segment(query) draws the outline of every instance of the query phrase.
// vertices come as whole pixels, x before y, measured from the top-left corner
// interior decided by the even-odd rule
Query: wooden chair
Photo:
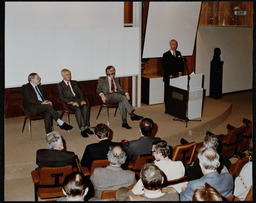
[[[72,173],[72,165],[67,165],[69,166],[59,167],[42,167],[40,171],[40,176],[36,170],[32,170],[31,174],[34,185],[35,200],[36,202],[38,201],[38,197],[42,199],[45,199],[59,197],[64,196],[64,195],[62,191],[62,185],[64,181],[66,176]]]
[[[196,142],[192,142],[187,144],[182,145],[178,145],[174,147],[172,161],[183,161],[187,163],[187,164],[191,164],[195,151],[197,144]]]
[[[240,143],[242,139],[243,134],[245,129],[245,126],[242,126],[238,128],[228,129],[228,134],[224,135],[222,134],[217,136],[219,140],[220,148],[221,153],[227,157],[228,158],[229,158],[233,157],[236,151],[238,146]]]
[[[237,148],[237,150],[242,152],[243,151],[247,150],[249,148],[250,140],[252,137],[252,123],[251,121],[247,119],[243,119],[243,123],[245,127],[245,129],[243,134],[242,139],[240,143]]]
[[[138,155],[134,164],[133,164],[130,162],[128,166],[128,168],[135,172],[135,173],[139,178],[140,176],[140,172],[143,167],[145,164],[153,162],[155,158],[154,157],[153,155],[149,154],[140,154],[142,155]]]
[[[111,201],[109,200],[115,201],[116,199],[116,191],[118,190],[104,190],[103,192],[102,190],[101,199],[103,200],[107,200]],[[132,185],[127,188],[131,189],[135,186],[133,185]]]
[[[67,106],[65,102],[61,101],[58,97],[58,103],[60,103],[64,110],[62,110],[62,112],[60,116],[61,120],[63,116],[66,112],[67,116],[67,122],[70,126],[70,114],[74,114],[74,111],[70,110]],[[89,100],[86,98],[85,97],[86,104],[88,107],[89,109],[90,107]]]
[[[41,116],[32,116],[25,112],[24,108],[22,104],[19,105],[19,106],[21,110],[22,110],[25,115],[24,121],[22,129],[22,134],[24,131],[24,130],[27,119],[29,119],[29,125],[28,127],[30,139],[32,139],[32,136],[31,123],[32,120],[38,120],[45,119]]]
[[[102,103],[98,112],[96,119],[97,120],[100,114],[103,107],[105,107],[107,111],[107,125],[109,125],[109,108],[115,108],[115,112],[114,116],[116,116],[117,110],[119,106],[118,104],[110,104],[106,101],[105,103]]]
[[[232,176],[233,176],[237,173],[239,173],[245,164],[249,162],[249,158],[248,156],[243,158],[242,158],[238,160],[237,161],[237,162],[231,165],[230,164],[229,171]]]
[[[87,167],[80,166],[81,170],[84,174],[86,176],[91,176],[95,168],[104,167],[108,166],[111,163],[107,160],[109,159],[104,159],[106,160],[94,160],[92,163],[90,171],[89,170]]]

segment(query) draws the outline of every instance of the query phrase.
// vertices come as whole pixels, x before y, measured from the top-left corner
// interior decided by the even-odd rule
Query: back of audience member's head
[[[70,175],[66,176],[66,177],[63,184],[63,193],[68,197],[66,198],[70,197],[74,198],[75,197],[79,197],[79,196],[83,199],[87,193],[88,191],[88,185],[85,178],[84,174],[80,172],[72,172]]]
[[[98,124],[95,128],[95,135],[100,139],[107,138],[108,136],[109,129],[108,126],[102,123]]]
[[[219,159],[219,155],[216,150],[215,150],[212,148],[201,147],[198,153],[198,155],[199,163],[206,169],[212,169],[210,170],[217,169],[219,167],[220,163]]]
[[[148,190],[156,190],[161,189],[163,183],[164,177],[164,175],[162,171],[155,165],[151,163],[145,165],[144,166],[141,170],[140,175],[140,177],[142,181],[144,188]]]
[[[216,135],[211,134],[207,134],[204,139],[204,147],[208,148],[212,148],[216,150],[217,150],[219,145],[218,138],[217,139]]]
[[[148,118],[143,118],[145,119],[142,119],[139,126],[142,134],[144,136],[150,136],[152,132],[154,127],[154,123],[152,119]]]
[[[155,153],[161,153],[164,158],[167,157],[169,157],[170,153],[170,147],[169,147],[167,142],[163,140],[156,140],[158,141],[154,141],[152,144],[153,148]]]
[[[63,144],[62,139],[60,135],[57,131],[52,131],[46,138],[46,142],[50,150],[51,149],[58,149],[60,145],[62,145],[62,149],[59,150],[62,150],[63,148]]]
[[[125,163],[127,157],[125,151],[124,152],[120,146],[116,146],[114,147],[110,146],[109,149],[109,151],[107,155],[109,162],[114,165],[121,165]]]
[[[204,185],[195,189],[192,197],[191,201],[223,201],[223,199],[220,193],[213,187],[206,182]]]

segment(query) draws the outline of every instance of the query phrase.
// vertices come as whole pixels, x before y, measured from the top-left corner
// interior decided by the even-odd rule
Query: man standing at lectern
[[[177,50],[178,44],[176,40],[174,39],[173,39],[169,42],[170,48],[171,49],[163,54],[163,58],[162,67],[164,71],[164,75],[163,79],[164,83],[164,97],[165,109],[165,113],[167,113],[168,94],[169,80],[171,78],[182,76],[184,72],[184,64],[182,56],[180,52],[178,51]]]

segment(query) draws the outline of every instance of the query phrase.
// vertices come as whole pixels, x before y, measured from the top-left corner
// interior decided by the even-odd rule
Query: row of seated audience
[[[233,194],[241,200],[244,200],[252,185],[252,164],[251,159],[243,168],[240,173],[235,179],[229,172],[229,165],[228,160],[225,156],[218,152],[218,138],[212,134],[207,134],[204,139],[203,146],[199,151],[195,162],[189,165],[182,161],[172,161],[170,158],[170,147],[167,142],[158,138],[151,137],[154,126],[152,119],[144,118],[140,123],[140,127],[141,137],[137,140],[130,141],[124,140],[120,143],[115,143],[108,140],[109,132],[109,128],[104,124],[98,124],[95,129],[95,135],[99,139],[99,143],[95,143],[87,146],[81,160],[81,165],[90,168],[93,161],[96,160],[109,159],[110,165],[105,168],[96,168],[90,177],[86,179],[82,173],[77,172],[67,176],[63,186],[63,192],[67,198],[60,197],[59,201],[63,201],[75,199],[90,199],[88,190],[94,190],[94,197],[90,200],[97,200],[101,198],[102,191],[107,190],[117,190],[116,195],[116,199],[122,201],[186,201],[207,200],[204,198],[211,198],[209,200],[216,201],[230,197]],[[40,168],[46,166],[54,167],[68,165],[76,165],[75,154],[72,152],[63,151],[63,145],[61,137],[58,133],[54,131],[48,135],[46,139],[49,149],[37,150],[37,162],[38,166],[37,170],[40,174]],[[150,154],[151,152],[156,161],[147,164],[141,169],[139,179],[135,175],[135,173],[127,168],[127,163],[131,162],[135,162],[137,156],[141,154]],[[181,178],[187,176],[189,181],[181,184],[173,185],[166,187],[164,182]],[[134,185],[132,189],[127,188],[132,185]],[[250,149],[253,147],[251,143]],[[251,157],[251,149],[249,152]]]

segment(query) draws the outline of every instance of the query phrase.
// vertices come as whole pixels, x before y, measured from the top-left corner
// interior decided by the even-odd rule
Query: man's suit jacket
[[[173,56],[170,50],[163,54],[163,58],[162,67],[164,71],[164,75],[163,80],[165,82],[169,82],[169,76],[172,75],[175,77],[178,77],[180,71],[181,72],[183,76],[184,70],[184,65],[183,61],[181,57],[182,57],[180,52],[178,51],[174,52],[176,53],[176,57]]]
[[[94,160],[100,160],[107,159],[107,154],[109,150],[109,146],[114,146],[121,145],[121,143],[112,142],[107,139],[106,140],[102,140],[98,143],[89,144],[85,149],[83,156],[81,160],[81,165],[85,167],[91,168],[91,165]]]
[[[28,84],[23,85],[21,89],[22,95],[23,106],[26,113],[27,112],[28,114],[35,115],[36,113],[36,107],[37,105],[41,105],[41,101],[38,100],[37,95],[33,87],[30,83],[26,83]],[[45,91],[41,85],[39,83],[38,87],[45,100],[49,100],[50,102],[50,98],[47,95]]]
[[[80,103],[80,102],[85,100],[85,97],[83,93],[79,87],[77,81],[73,80],[71,80],[69,81],[75,94],[75,97],[72,93],[64,81],[61,82],[57,84],[57,90],[59,99],[67,104],[71,101],[74,101]]]
[[[151,137],[143,136],[136,140],[130,141],[126,150],[127,155],[128,153],[129,160],[133,163],[135,162],[138,155],[143,154],[151,154],[152,152],[152,143],[156,140],[160,140],[160,138],[156,137]]]
[[[37,150],[36,157],[36,163],[38,166],[37,171],[40,170],[41,167],[60,167],[64,166],[71,165],[75,166],[75,156],[74,152],[66,151],[61,151],[53,149],[39,149],[41,150]]]
[[[102,93],[106,96],[110,94],[109,90],[109,86],[108,77],[100,77],[98,81],[98,83],[96,91],[98,94]],[[123,95],[125,95],[126,92],[124,91],[120,85],[119,80],[116,78],[114,78],[115,83],[116,85],[116,89],[117,93],[119,93]]]
[[[110,165],[105,168],[96,168],[90,178],[94,186],[95,191],[95,195],[99,198],[101,198],[101,194],[103,190],[116,190],[122,187],[127,187],[136,183],[135,173],[132,171],[128,170],[124,170],[120,167],[110,166]]]
[[[233,178],[231,174],[229,173],[224,173],[220,174],[217,172],[212,172],[205,175],[199,179],[193,180],[194,181],[189,181],[187,187],[184,191],[180,193],[180,200],[183,201],[190,201],[192,197],[194,190],[198,187],[199,187],[203,186],[205,182],[206,182],[216,189],[223,197],[227,197],[231,195],[232,195],[233,189]]]

